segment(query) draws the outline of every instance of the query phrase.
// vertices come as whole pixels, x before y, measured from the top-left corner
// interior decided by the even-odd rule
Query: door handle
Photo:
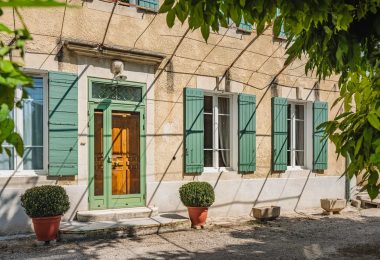
[[[112,163],[112,159],[108,156],[107,161],[108,163]]]

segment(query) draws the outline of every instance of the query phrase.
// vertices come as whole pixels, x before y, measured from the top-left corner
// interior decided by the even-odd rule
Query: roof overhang
[[[101,46],[96,43],[82,42],[84,41],[64,39],[62,43],[64,47],[68,50],[73,52],[79,55],[95,57],[101,58],[116,59],[126,61],[158,66],[162,62],[165,57],[164,54],[148,51],[131,48],[125,48],[118,46],[112,45],[105,45]]]

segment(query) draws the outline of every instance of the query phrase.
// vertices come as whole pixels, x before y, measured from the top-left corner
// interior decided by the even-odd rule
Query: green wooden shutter
[[[320,124],[326,122],[328,119],[328,106],[327,102],[317,101],[313,103],[313,170],[323,170],[327,169],[328,158],[327,143],[327,139],[324,138],[324,133],[325,135],[324,129],[317,129]]]
[[[253,28],[252,24],[249,23],[244,21],[243,17],[241,21],[241,22],[238,27],[239,28],[237,29],[242,31],[251,33],[253,29]]]
[[[272,167],[274,171],[285,171],[287,168],[287,157],[288,135],[288,123],[287,125],[288,110],[287,109],[288,103],[286,98],[277,97],[273,97],[272,100]]]
[[[239,155],[238,153],[239,163],[238,167],[240,172],[252,172],[256,170],[256,95],[239,94],[238,102],[239,104],[238,108],[239,113],[238,117],[239,125],[238,123],[239,131]]]
[[[48,145],[49,175],[56,176],[64,176],[77,175],[78,171],[78,155],[77,150],[78,142],[78,76],[74,74],[61,72],[49,72],[49,143]]]
[[[184,88],[184,152],[185,156],[184,163],[185,163],[184,167],[185,173],[202,173],[204,168],[204,97],[203,90],[191,88]]]
[[[138,0],[138,6],[139,6],[156,11],[158,11],[159,7],[159,0]]]

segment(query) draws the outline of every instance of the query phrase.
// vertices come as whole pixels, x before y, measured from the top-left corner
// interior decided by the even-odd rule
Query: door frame
[[[89,102],[88,107],[88,121],[89,133],[88,137],[89,149],[89,177],[88,184],[89,188],[88,201],[90,210],[102,209],[123,208],[142,206],[146,205],[146,155],[145,114],[145,106],[146,84],[142,83],[126,81],[120,82],[116,82],[118,85],[141,88],[141,95],[142,99],[140,102],[132,101],[125,101],[106,99],[100,99],[92,98],[92,86],[94,82],[106,83],[114,85],[116,81],[96,78],[89,78],[88,83]],[[139,112],[140,116],[140,194],[116,195],[112,195],[112,173],[111,164],[107,162],[107,157],[104,153],[103,163],[104,167],[103,182],[103,196],[94,196],[94,140],[94,112],[96,109],[100,109],[104,111],[103,118],[103,127],[104,131],[108,131],[111,129],[106,129],[107,125],[112,127],[112,110],[131,112]],[[105,133],[103,136],[103,143],[107,146],[111,145]]]

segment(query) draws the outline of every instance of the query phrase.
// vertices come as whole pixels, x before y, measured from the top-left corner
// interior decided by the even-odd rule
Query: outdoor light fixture
[[[111,65],[111,72],[114,76],[114,79],[117,80],[126,80],[127,78],[127,76],[125,75],[123,75],[124,69],[124,65],[123,61],[118,60],[114,60]]]

